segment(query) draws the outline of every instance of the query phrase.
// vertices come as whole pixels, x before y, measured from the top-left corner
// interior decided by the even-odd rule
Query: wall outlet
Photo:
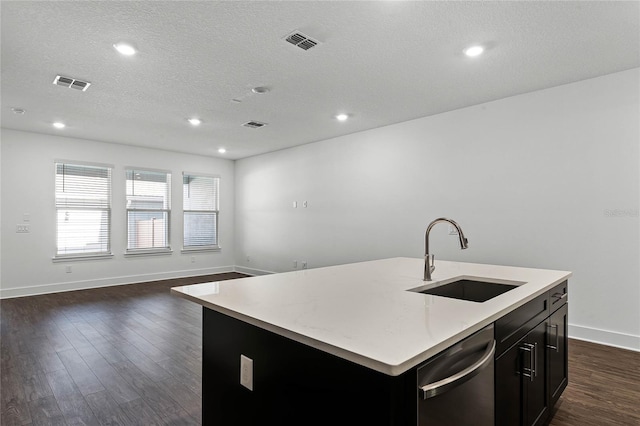
[[[241,354],[240,359],[240,384],[253,392],[253,360]]]
[[[30,231],[30,225],[28,224],[19,224],[17,225],[16,226],[16,233],[29,233]]]
[[[303,201],[303,207],[306,208],[308,207],[308,203],[307,201]]]
[[[248,262],[249,264],[250,260],[250,256],[247,255],[246,258],[246,262]]]
[[[307,269],[307,263],[306,261],[302,261],[301,264],[301,269]]]
[[[68,273],[72,273],[72,266],[66,266],[65,268],[65,272]]]
[[[296,269],[297,269],[298,265],[298,264],[297,260],[293,260],[293,268]]]
[[[294,207],[292,208],[297,208],[297,201],[293,201],[292,206]]]
[[[195,256],[191,256],[191,263],[195,263],[196,261],[196,260]]]

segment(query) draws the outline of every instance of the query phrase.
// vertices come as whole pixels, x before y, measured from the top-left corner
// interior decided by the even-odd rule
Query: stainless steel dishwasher
[[[418,426],[494,426],[494,363],[495,345],[493,325],[490,325],[444,351],[418,368]]]

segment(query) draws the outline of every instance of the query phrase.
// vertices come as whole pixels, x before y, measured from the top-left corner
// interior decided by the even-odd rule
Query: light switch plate
[[[30,225],[28,224],[17,224],[16,227],[16,233],[29,233],[30,231]]]

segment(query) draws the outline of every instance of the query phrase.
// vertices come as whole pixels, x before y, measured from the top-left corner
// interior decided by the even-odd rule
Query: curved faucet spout
[[[446,222],[450,224],[456,228],[458,234],[460,246],[461,249],[465,249],[468,248],[468,241],[465,237],[463,232],[460,226],[454,221],[450,219],[446,218],[437,218],[429,224],[425,233],[425,256],[424,281],[431,281],[431,273],[435,270],[434,259],[434,255],[429,253],[429,235],[431,230],[437,223]]]

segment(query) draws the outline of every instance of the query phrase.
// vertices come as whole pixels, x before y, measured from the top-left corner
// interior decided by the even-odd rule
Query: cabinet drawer
[[[534,327],[546,318],[549,314],[549,293],[546,292],[536,298],[499,319],[495,323],[496,357],[518,341],[524,336]]]
[[[549,303],[550,313],[554,312],[565,304],[568,300],[568,282],[564,281],[549,291]]]

